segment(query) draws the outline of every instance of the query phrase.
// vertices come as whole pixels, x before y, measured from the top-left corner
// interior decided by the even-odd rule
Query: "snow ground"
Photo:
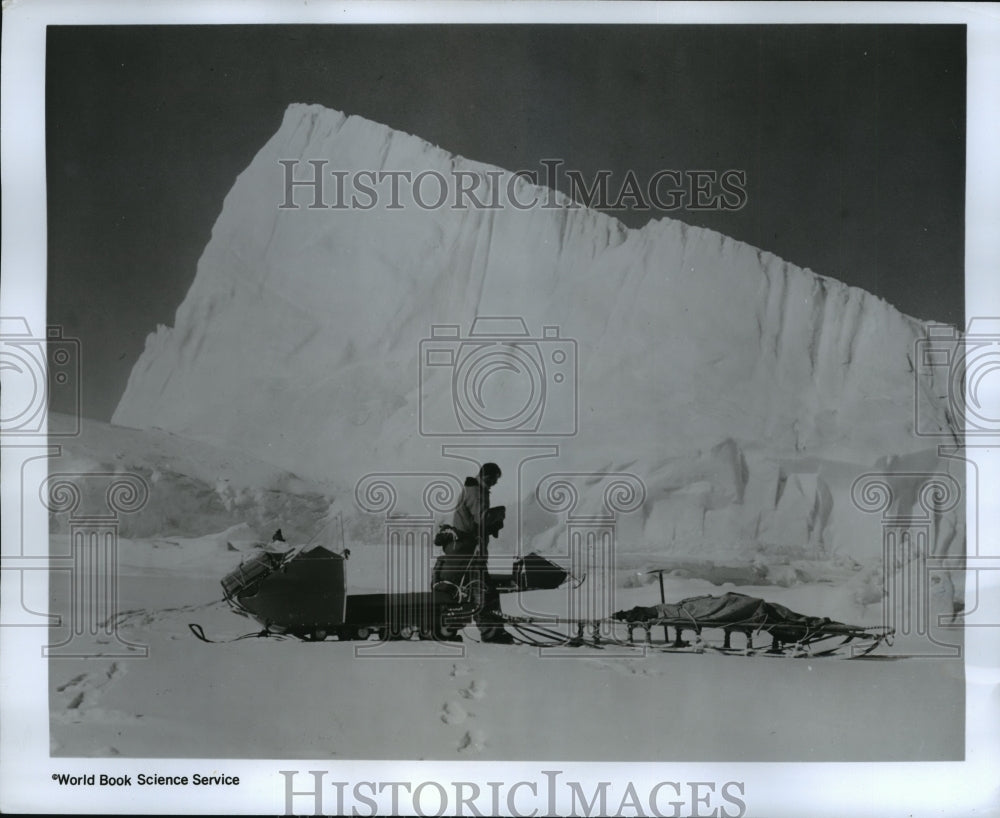
[[[908,645],[879,649],[879,660],[793,659],[686,654],[612,655],[611,651],[580,650],[575,658],[542,657],[534,647],[485,645],[468,638],[460,649],[431,642],[404,643],[416,656],[382,656],[377,642],[368,643],[372,656],[355,656],[359,643],[253,639],[210,645],[193,638],[186,624],[199,622],[211,639],[228,639],[257,629],[254,623],[233,614],[222,600],[218,579],[243,556],[220,546],[218,537],[121,541],[117,635],[128,642],[149,646],[147,658],[53,659],[49,662],[52,754],[62,756],[414,759],[854,761],[959,759],[964,751],[964,677],[960,659],[891,659]],[[807,612],[824,613],[845,605],[836,586],[811,584],[790,588],[739,588]],[[722,590],[703,580],[667,577],[668,599]],[[617,589],[616,603],[624,607],[658,601],[655,585]],[[53,611],[67,611],[68,584],[52,580]],[[538,592],[530,607],[558,604],[557,592]],[[848,620],[877,624],[878,611],[871,606]],[[93,638],[95,652],[116,647],[106,636]],[[56,534],[52,549],[65,547]],[[517,613],[508,596],[504,609]]]
[[[117,640],[148,647],[148,656],[113,656],[127,651],[108,633],[76,637],[73,648],[102,657],[49,659],[51,750],[55,757],[314,758],[382,759],[847,761],[960,759],[964,744],[964,679],[961,659],[900,657],[926,651],[928,640],[914,635],[878,649],[877,658],[854,660],[627,653],[580,649],[570,658],[543,656],[533,647],[478,644],[474,630],[460,646],[423,642],[391,643],[415,655],[387,656],[378,643],[257,639],[207,645],[190,634],[188,623],[199,623],[211,639],[224,640],[257,630],[257,624],[234,614],[222,600],[221,578],[258,547],[279,523],[288,532],[322,532],[315,541],[340,551],[339,529],[327,525],[331,500],[326,488],[242,455],[157,431],[139,431],[86,422],[81,437],[68,440],[50,468],[55,472],[79,471],[85,489],[89,473],[140,473],[149,483],[150,500],[140,514],[123,516],[117,550],[117,600],[104,612],[115,614]],[[864,569],[850,561],[785,559],[760,565],[677,558],[622,548],[615,562],[614,609],[654,604],[660,595],[649,568],[672,566],[663,584],[667,600],[737,589],[807,613],[865,625],[882,624],[882,603]],[[348,592],[384,591],[386,556],[383,529],[361,542],[349,530]],[[52,645],[67,638],[73,599],[68,572],[54,571],[50,580],[50,610],[66,618],[52,633]],[[566,612],[566,590],[505,597],[505,612]],[[54,514],[49,553],[67,554],[67,520]],[[510,571],[511,548],[504,532],[492,551],[491,568]],[[85,507],[103,498],[103,488],[83,497]],[[956,632],[943,632],[944,641],[956,641]]]

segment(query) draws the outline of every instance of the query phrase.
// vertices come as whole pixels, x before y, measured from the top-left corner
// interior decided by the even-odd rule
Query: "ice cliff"
[[[850,499],[856,477],[902,458],[928,473],[962,470],[930,452],[937,443],[914,434],[915,403],[924,421],[947,433],[951,428],[944,380],[914,379],[914,345],[926,327],[874,296],[712,231],[664,218],[636,230],[489,166],[458,157],[411,135],[315,105],[296,104],[231,189],[172,328],[160,326],[149,336],[112,421],[120,425],[161,429],[242,450],[296,473],[339,483],[347,496],[366,473],[450,471],[463,476],[472,466],[442,456],[441,444],[557,444],[559,455],[544,462],[549,471],[634,474],[645,486],[639,509],[622,516],[619,540],[629,548],[750,558],[756,553],[872,555],[880,547],[880,518]],[[315,189],[296,185],[288,208],[285,173],[290,160],[297,180],[323,168],[323,204],[336,204],[336,180],[362,172],[465,173],[482,181],[480,199],[501,188],[555,207],[418,207],[405,183],[393,202],[383,182],[372,207],[314,207]],[[476,317],[522,318],[531,338],[520,347],[523,365],[542,374],[533,388],[520,372],[456,373],[475,348],[466,344]],[[521,451],[491,449],[470,456],[503,461],[508,504],[519,491],[525,526],[542,544],[561,535],[559,514],[541,506],[531,468],[515,483]],[[441,432],[462,432],[455,401],[481,399],[518,404],[488,417],[513,418],[519,404],[544,403],[520,435],[444,437]],[[956,517],[933,547],[948,550],[961,545],[961,521]],[[422,200],[438,198],[431,179]],[[904,491],[893,503],[915,503]]]

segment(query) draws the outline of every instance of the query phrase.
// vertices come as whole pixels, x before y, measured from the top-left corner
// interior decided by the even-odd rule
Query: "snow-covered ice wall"
[[[405,183],[393,202],[384,183],[373,208],[312,207],[315,190],[298,185],[292,194],[298,207],[285,208],[285,160],[296,160],[296,179],[311,176],[310,161],[325,161],[324,202],[336,204],[335,172],[434,171],[448,179],[465,170],[484,182],[479,191],[514,190],[519,200],[552,203],[552,193],[377,123],[313,105],[295,104],[229,193],[173,328],[160,326],[149,337],[112,421],[120,425],[161,429],[241,450],[286,469],[342,485],[349,512],[355,483],[368,472],[469,472],[470,465],[442,458],[442,443],[477,443],[485,438],[445,438],[426,432],[459,431],[452,377],[463,358],[459,340],[431,337],[432,325],[455,325],[466,339],[477,316],[522,317],[532,340],[524,354],[545,356],[559,348],[577,364],[556,384],[552,362],[543,374],[546,404],[538,433],[502,438],[507,445],[542,441],[560,446],[549,471],[628,471],[646,484],[642,508],[620,520],[622,547],[747,557],[762,550],[873,556],[880,541],[879,518],[859,511],[849,492],[854,479],[884,458],[930,472],[961,469],[929,452],[935,443],[914,434],[915,397],[924,423],[949,431],[945,383],[914,378],[913,352],[926,327],[871,295],[709,230],[662,218],[638,230],[556,195],[554,207],[418,207]],[[539,507],[532,485],[520,485],[523,521],[541,544],[560,535],[557,517]],[[497,372],[490,382],[498,401],[522,388],[517,373]],[[935,549],[960,548],[965,531],[957,517],[938,538]],[[422,392],[420,379],[428,348],[446,355],[445,365],[426,370]],[[433,179],[424,187],[423,202],[437,198]],[[545,327],[558,327],[558,338],[545,337]]]

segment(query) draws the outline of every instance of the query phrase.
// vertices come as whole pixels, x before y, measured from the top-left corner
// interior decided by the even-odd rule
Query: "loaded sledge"
[[[808,616],[760,598],[732,592],[719,595],[705,595],[649,606],[638,606],[599,620],[501,615],[502,622],[517,643],[540,647],[575,647],[600,649],[612,645],[644,651],[683,652],[716,652],[724,654],[799,657],[843,656],[849,659],[867,655],[883,644],[891,644],[893,632],[890,628],[854,626],[824,617]],[[258,621],[264,628],[257,636],[292,636],[306,641],[378,639],[382,641],[405,639],[457,641],[461,630],[476,619],[475,594],[466,586],[438,582],[430,592],[348,594],[345,579],[345,556],[321,546],[282,553],[261,551],[221,579],[225,599],[235,612]],[[560,566],[534,553],[514,561],[512,573],[489,576],[499,594],[558,588],[574,578]],[[208,642],[198,626],[191,626],[196,635]]]
[[[674,604],[665,602],[651,607],[638,606],[615,614],[614,618],[627,626],[629,643],[634,642],[634,630],[643,629],[647,643],[651,643],[653,628],[663,626],[664,647],[668,649],[700,648],[729,653],[799,656],[820,656],[845,654],[855,657],[868,654],[884,642],[891,644],[892,630],[884,627],[867,627],[848,625],[828,618],[803,615],[779,604],[735,592],[719,595],[705,595],[684,599]],[[722,631],[722,644],[705,641],[705,631]],[[743,644],[734,647],[732,637],[735,632],[742,637]],[[693,643],[685,641],[684,634],[689,630],[695,634]],[[770,637],[770,643],[761,646],[757,637]],[[674,627],[674,640],[670,640],[669,627]]]

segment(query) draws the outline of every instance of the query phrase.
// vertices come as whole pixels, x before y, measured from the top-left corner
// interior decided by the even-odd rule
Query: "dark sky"
[[[278,127],[289,102],[318,103],[411,132],[458,155],[512,169],[540,169],[544,158],[558,158],[590,179],[602,168],[621,181],[630,169],[642,181],[661,169],[745,170],[747,203],[740,211],[614,212],[631,227],[663,215],[712,228],[819,272],[868,289],[916,318],[964,323],[965,30],[963,26],[419,26],[50,27],[47,48],[47,156],[49,269],[48,320],[82,342],[84,415],[107,420],[117,404],[132,366],[157,322],[172,325],[225,196],[237,176]]]

